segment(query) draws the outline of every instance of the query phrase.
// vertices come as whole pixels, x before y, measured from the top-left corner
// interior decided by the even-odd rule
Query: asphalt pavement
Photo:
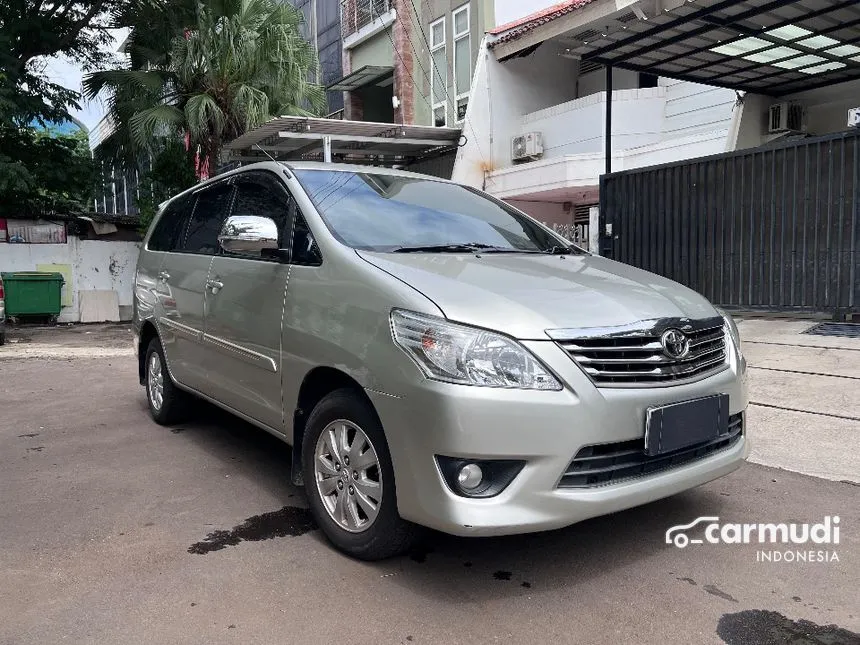
[[[849,392],[835,413],[847,418],[826,417],[836,386],[823,387],[827,394],[787,406],[786,393],[805,382],[753,383],[754,399],[762,398],[751,433],[770,445],[758,458],[801,473],[750,463],[728,477],[671,498],[555,532],[497,539],[463,539],[432,533],[409,555],[377,563],[356,562],[332,550],[307,514],[304,494],[289,483],[290,449],[272,437],[216,409],[201,405],[194,421],[169,429],[150,421],[125,325],[16,331],[0,358],[0,644],[96,643],[599,643],[860,644],[860,486],[852,465],[860,449],[860,434],[853,422],[857,381],[830,376]],[[814,546],[828,561],[786,562],[785,548],[777,549],[783,561],[761,561],[760,544],[692,544],[681,550],[664,542],[667,528],[707,515],[725,522],[821,522],[825,516],[839,516],[840,543]],[[779,378],[803,377],[796,370],[768,355],[755,360],[781,370]],[[810,476],[817,444],[827,456],[825,478]],[[798,467],[785,441],[802,442]],[[775,422],[768,414],[790,415]],[[825,419],[844,424],[835,429]]]

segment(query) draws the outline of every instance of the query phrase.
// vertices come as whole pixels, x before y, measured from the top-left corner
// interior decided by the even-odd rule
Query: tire
[[[0,346],[4,345],[6,341],[6,338],[5,333],[0,333]]]
[[[335,547],[354,558],[370,561],[383,559],[406,552],[420,535],[419,527],[402,519],[398,514],[393,466],[382,426],[374,410],[362,397],[347,388],[329,393],[316,405],[308,418],[302,444],[302,462],[306,492],[311,512],[320,528]],[[344,427],[349,444],[338,440]],[[333,452],[343,452],[338,461],[330,458]],[[375,514],[370,520],[373,502],[377,502]],[[350,455],[354,458],[353,468],[348,468]],[[332,440],[339,450],[332,450]],[[339,513],[342,519],[339,523],[335,518]],[[382,498],[374,501],[375,494]],[[379,489],[372,485],[378,481]],[[337,504],[342,498],[343,506]]]
[[[189,395],[177,387],[170,376],[162,346],[158,338],[153,338],[147,348],[145,356],[145,385],[147,400],[152,418],[160,425],[172,425],[183,420],[187,415],[189,404]],[[158,387],[160,383],[160,392]]]

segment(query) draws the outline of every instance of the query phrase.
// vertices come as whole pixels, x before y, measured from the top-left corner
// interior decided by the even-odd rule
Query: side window
[[[218,243],[217,238],[228,211],[233,188],[227,183],[222,183],[202,190],[196,194],[197,201],[190,219],[185,236],[185,240],[181,250],[185,252],[212,255],[218,251]]]
[[[322,263],[322,256],[304,217],[300,211],[296,210],[292,240],[292,251],[291,256],[292,264],[311,266],[320,266]]]
[[[274,221],[278,230],[278,248],[287,248],[287,243],[291,208],[294,208],[294,202],[285,188],[276,180],[261,173],[249,173],[249,176],[242,176],[237,183],[237,198],[231,215],[242,217],[263,217]]]
[[[181,235],[187,223],[190,209],[193,203],[193,198],[188,195],[170,202],[156,224],[148,243],[148,249],[152,251],[171,251],[179,247]]]

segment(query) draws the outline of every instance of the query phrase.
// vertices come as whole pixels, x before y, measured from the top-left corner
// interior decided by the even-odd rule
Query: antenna
[[[254,146],[262,152],[272,161],[277,163],[277,161],[269,152],[262,148],[259,144],[255,143]]]

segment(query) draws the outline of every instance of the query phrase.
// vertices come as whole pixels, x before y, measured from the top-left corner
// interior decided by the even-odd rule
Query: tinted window
[[[346,244],[357,249],[389,251],[405,247],[415,247],[474,244],[507,251],[545,252],[568,244],[510,207],[463,186],[434,180],[405,176],[320,170],[298,170],[296,174],[333,234]]]
[[[182,232],[185,226],[193,199],[187,196],[170,202],[156,224],[148,243],[148,249],[155,251],[171,251],[178,247]]]
[[[196,193],[197,199],[185,236],[185,242],[181,250],[192,253],[213,254],[217,251],[218,247],[217,237],[228,210],[232,189],[229,184],[222,183]]]
[[[231,214],[237,216],[257,216],[272,219],[277,224],[279,233],[279,248],[287,248],[290,217],[290,207],[294,208],[294,203],[286,190],[276,178],[260,173],[254,173],[249,176],[244,176],[238,181],[236,202]]]

